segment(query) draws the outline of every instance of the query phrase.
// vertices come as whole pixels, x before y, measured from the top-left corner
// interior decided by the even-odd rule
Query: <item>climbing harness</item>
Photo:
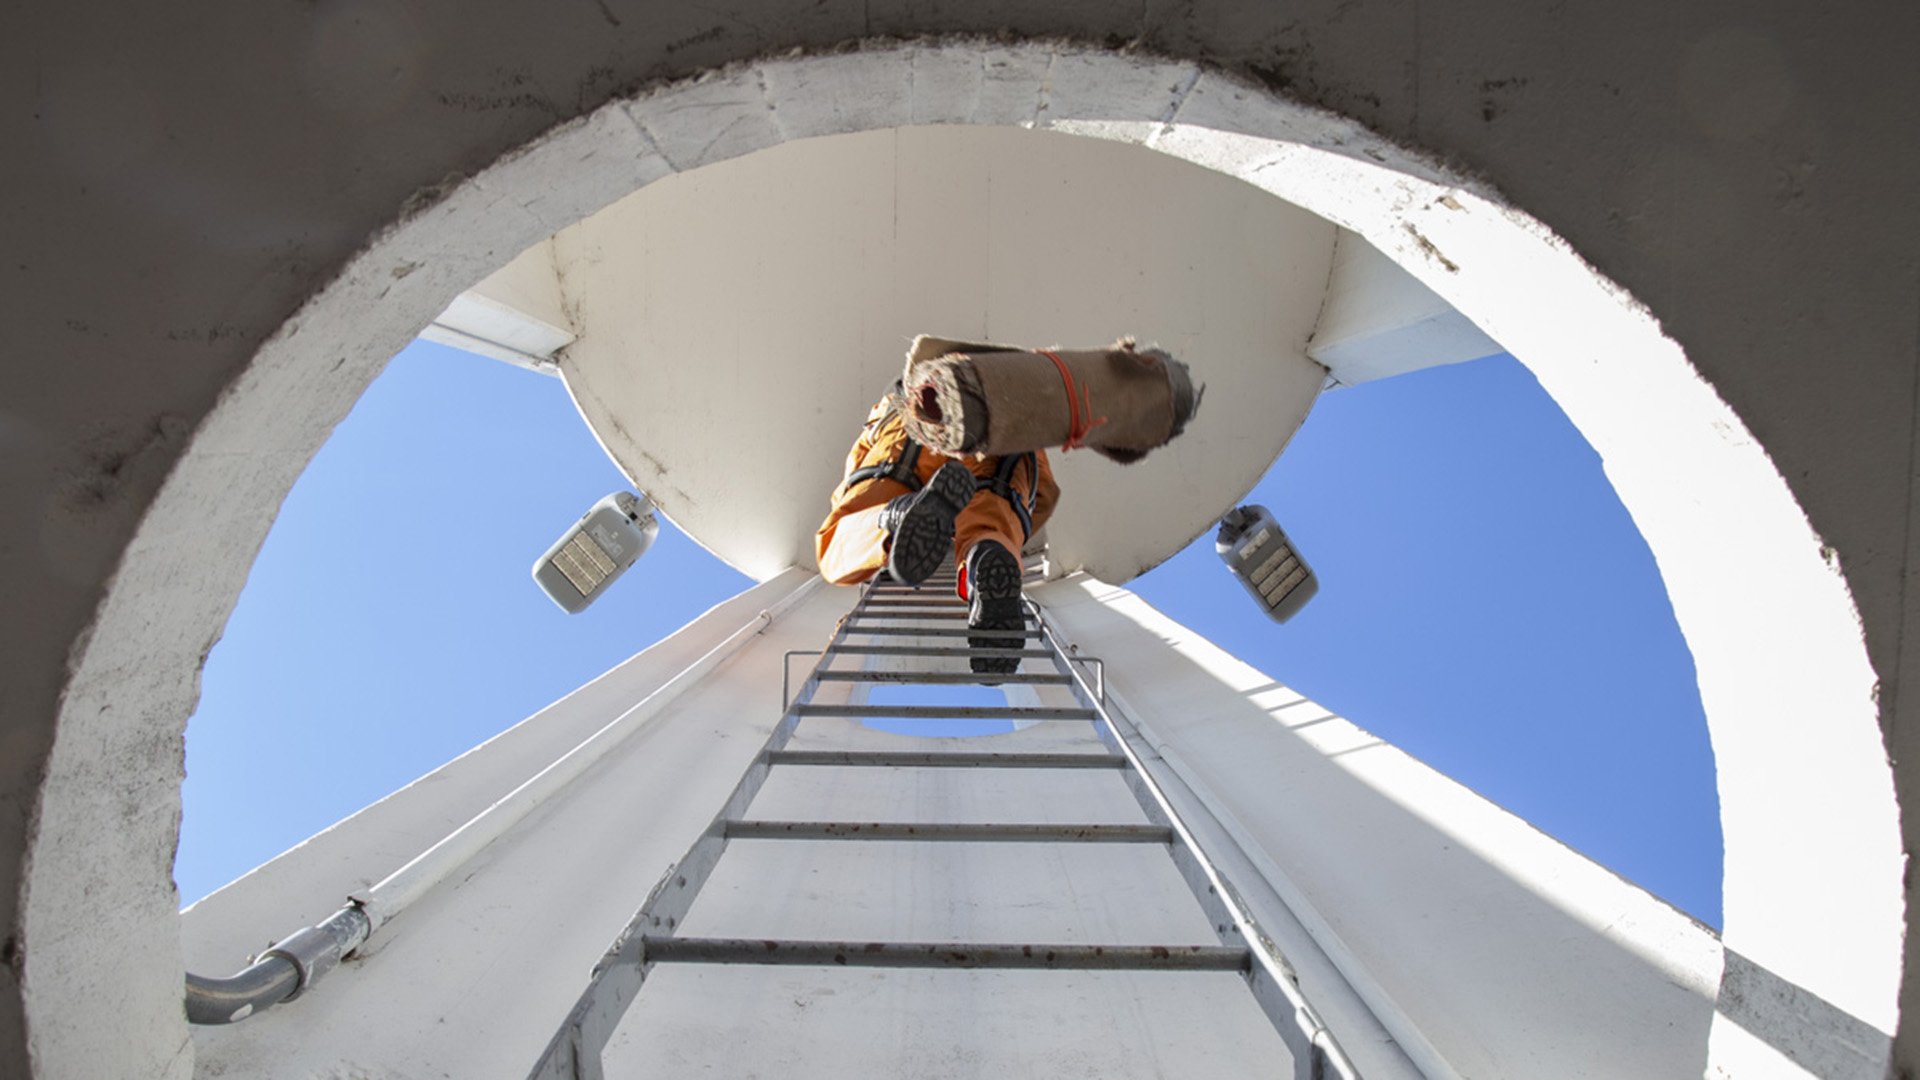
[[[890,460],[857,468],[848,473],[843,481],[842,488],[849,491],[855,486],[870,480],[884,478],[903,485],[911,491],[919,491],[923,485],[916,472],[921,445],[910,436],[904,439],[899,455]],[[886,409],[877,417],[869,421],[869,430],[877,431],[898,414],[901,384],[897,381],[886,397]]]
[[[1002,456],[993,476],[980,479],[979,486],[1008,502],[1014,510],[1022,526],[1022,542],[1031,537],[1032,518],[1037,502],[1039,476],[1036,452],[1028,452]],[[923,485],[917,474],[917,463],[923,447],[918,441],[907,435],[898,455],[889,460],[860,467],[849,472],[842,483],[845,490],[874,479],[887,479],[903,485],[911,491],[919,491]],[[869,424],[876,431],[899,414],[898,387],[896,383],[896,392],[888,394],[886,410]],[[1028,466],[1029,489],[1023,496],[1012,480],[1022,461]],[[1078,429],[1079,435],[1083,435],[1102,418]]]
[[[905,442],[899,456],[887,461],[858,468],[848,473],[843,486],[849,490],[856,485],[874,479],[885,478],[904,485],[912,491],[917,491],[923,486],[916,473],[917,462],[921,449],[918,443],[908,437]]]

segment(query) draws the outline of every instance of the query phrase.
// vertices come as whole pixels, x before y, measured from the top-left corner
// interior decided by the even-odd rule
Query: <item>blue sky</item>
[[[1598,459],[1521,364],[1500,356],[1329,392],[1249,500],[1271,507],[1321,579],[1321,594],[1286,626],[1266,621],[1215,557],[1209,535],[1131,585],[1151,603],[1255,666],[1455,778],[1712,926],[1719,926],[1721,847],[1713,767],[1692,666],[1648,549],[1604,478]],[[656,546],[592,609],[568,617],[529,580],[530,563],[600,496],[628,485],[593,439],[557,380],[431,344],[415,343],[372,386],[290,493],[203,678],[201,705],[188,726],[185,816],[175,875],[187,904],[545,706],[749,584],[664,521]]]

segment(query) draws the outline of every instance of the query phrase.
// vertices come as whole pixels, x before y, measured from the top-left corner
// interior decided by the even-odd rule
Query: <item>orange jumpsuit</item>
[[[832,584],[855,584],[869,579],[887,563],[886,533],[879,524],[882,511],[893,498],[917,490],[885,476],[848,484],[845,480],[833,491],[829,513],[816,533],[816,555],[822,576]],[[923,485],[947,461],[960,460],[981,482],[972,500],[955,518],[955,566],[963,569],[967,552],[981,539],[996,539],[1018,558],[1028,535],[1014,506],[986,486],[1000,469],[1002,459],[993,456],[976,460],[954,459],[922,446],[913,472]],[[850,476],[856,469],[893,462],[904,452],[908,441],[902,422],[885,399],[872,409],[860,436],[849,453],[843,475]],[[1058,489],[1044,450],[1014,468],[1010,483],[1019,498],[1032,500],[1031,529],[1038,531],[1050,516],[1058,499]]]

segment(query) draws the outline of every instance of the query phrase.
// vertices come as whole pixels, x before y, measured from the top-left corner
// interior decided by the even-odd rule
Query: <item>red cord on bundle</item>
[[[1062,450],[1072,450],[1080,447],[1085,437],[1095,427],[1108,421],[1104,416],[1097,419],[1092,418],[1091,392],[1089,387],[1080,387],[1081,394],[1076,395],[1076,386],[1067,366],[1055,353],[1047,350],[1035,350],[1053,361],[1063,378],[1069,407],[1069,433]]]

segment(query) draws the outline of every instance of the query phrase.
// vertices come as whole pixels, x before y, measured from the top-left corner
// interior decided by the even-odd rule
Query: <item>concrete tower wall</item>
[[[626,87],[796,45],[826,46],[871,33],[968,32],[1073,36],[1221,65],[1481,176],[1643,303],[1764,449],[1845,577],[1871,667],[1837,707],[1816,700],[1748,728],[1824,750],[1850,710],[1875,708],[1892,757],[1904,761],[1912,703],[1899,692],[1915,602],[1906,593],[1920,271],[1911,250],[1916,11],[1902,6],[1615,5],[1593,10],[1213,3],[1167,12],[1099,12],[1037,0],[963,13],[762,4],[720,20],[693,6],[584,5],[570,14],[504,3],[438,10],[198,8],[193,16],[129,5],[19,13],[5,38],[10,158],[7,293],[24,358],[7,374],[0,487],[7,494],[5,808],[0,853],[15,885],[0,891],[7,982],[0,1041],[27,1073],[27,1014],[37,970],[162,971],[92,986],[87,1015],[114,1015],[128,1074],[160,1074],[184,1049],[184,1034],[165,1016],[178,973],[166,873],[177,804],[179,728],[192,703],[197,662],[216,636],[279,497],[385,356],[456,294],[535,240],[632,188],[640,171],[602,192],[515,200],[475,187],[433,205],[450,176],[471,172]],[[1728,937],[1752,927],[1754,963],[1788,977],[1785,1013],[1812,1016],[1841,993],[1791,991],[1810,978],[1768,953],[1799,957],[1824,931],[1820,874],[1793,918],[1768,914],[1768,830],[1780,824],[1801,848],[1823,836],[1729,809]],[[302,319],[280,332],[326,342],[312,357],[250,359],[382,229],[404,220],[381,266],[362,265],[338,284],[364,298],[357,319]],[[1761,808],[1778,791],[1818,804],[1858,785],[1796,784],[1722,749],[1723,803]],[[66,1075],[57,1040],[100,1033],[61,1024],[57,1010],[34,1021],[41,1070]],[[502,232],[452,243],[421,226],[480,211]],[[154,501],[192,436],[216,468],[177,480],[172,503]],[[1837,1006],[1872,1029],[1893,1025],[1876,994]],[[1754,697],[1708,700],[1737,735]],[[1690,605],[1684,569],[1661,556],[1679,607]],[[220,426],[202,426],[221,399],[249,407]],[[66,916],[38,926],[22,922],[22,900]],[[1714,648],[1702,664],[1737,671],[1743,654]],[[1722,1007],[1765,998],[1738,984]],[[1627,422],[1602,443],[1632,444]]]

